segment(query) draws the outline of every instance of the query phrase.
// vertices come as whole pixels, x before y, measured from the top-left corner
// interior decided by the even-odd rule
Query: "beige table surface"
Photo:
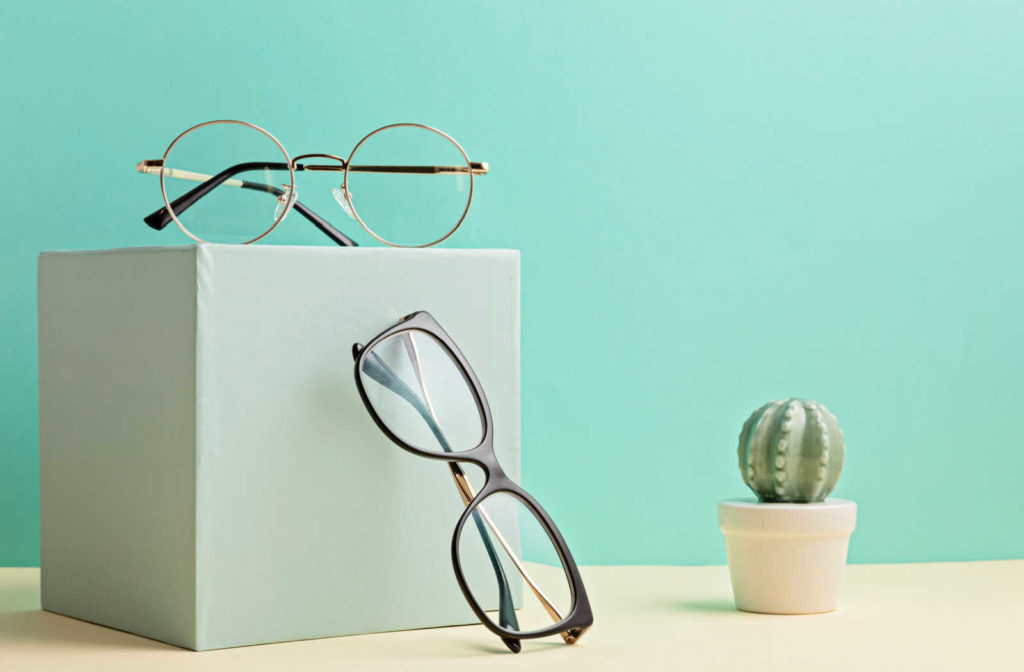
[[[81,670],[151,672],[170,670],[296,670],[442,670],[452,672],[463,670],[722,670],[818,672],[836,670],[875,672],[882,670],[1024,670],[1024,560],[985,562],[849,566],[840,611],[815,616],[768,616],[736,612],[725,567],[590,567],[583,570],[596,616],[596,626],[574,647],[555,639],[525,642],[521,655],[509,654],[498,639],[478,625],[305,641],[197,653],[39,610],[37,568],[0,568],[0,672]]]

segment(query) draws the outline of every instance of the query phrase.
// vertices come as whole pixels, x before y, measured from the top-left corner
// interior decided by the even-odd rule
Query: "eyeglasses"
[[[331,154],[305,154],[291,158],[281,143],[270,133],[252,123],[234,120],[217,120],[198,124],[175,137],[160,159],[143,160],[136,167],[138,172],[159,176],[164,206],[143,219],[153,229],[162,230],[173,220],[186,235],[199,242],[254,243],[269,234],[293,209],[341,246],[357,244],[298,199],[295,172],[343,173],[341,183],[330,190],[340,209],[380,242],[397,247],[429,247],[450,237],[464,221],[472,201],[475,176],[488,174],[488,164],[470,161],[464,149],[452,137],[433,127],[412,123],[390,124],[363,136],[346,158]]]
[[[382,432],[399,446],[421,457],[446,460],[466,509],[457,522],[451,546],[455,577],[472,610],[487,628],[499,636],[512,652],[520,652],[522,639],[560,634],[567,644],[574,644],[593,623],[592,613],[579,571],[563,538],[544,509],[503,471],[494,454],[491,414],[483,389],[462,353],[431,315],[422,311],[409,315],[364,345],[353,344],[356,386],[367,410]],[[484,486],[476,492],[459,463],[464,462],[483,469]]]

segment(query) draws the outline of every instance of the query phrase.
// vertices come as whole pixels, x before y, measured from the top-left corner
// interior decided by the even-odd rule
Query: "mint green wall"
[[[523,254],[523,446],[526,484],[555,516],[582,563],[715,563],[725,561],[714,512],[717,499],[745,494],[734,462],[736,436],[747,413],[768,399],[791,395],[819,399],[838,415],[848,440],[847,467],[835,494],[859,501],[862,516],[850,553],[854,562],[1024,557],[1024,454],[1020,429],[1024,373],[1024,187],[1024,10],[1018,2],[930,2],[394,3],[175,2],[19,3],[5,7],[0,36],[4,80],[0,313],[0,564],[32,564],[38,561],[35,258],[40,250],[186,242],[174,229],[157,234],[140,222],[160,201],[155,182],[133,171],[136,161],[157,156],[176,133],[195,122],[222,117],[248,119],[271,129],[292,152],[346,152],[362,134],[386,122],[416,120],[445,128],[494,170],[480,185],[471,218],[450,244],[463,247],[519,247]],[[322,245],[320,235],[295,217],[266,242]],[[330,194],[302,195],[318,210],[332,211]]]

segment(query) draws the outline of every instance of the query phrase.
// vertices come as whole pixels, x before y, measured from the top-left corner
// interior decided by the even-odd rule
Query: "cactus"
[[[762,502],[821,502],[831,493],[840,475],[844,458],[844,437],[836,419],[822,404],[801,399],[792,398],[766,403],[747,419],[740,434],[738,452],[740,470],[744,481],[757,495]]]

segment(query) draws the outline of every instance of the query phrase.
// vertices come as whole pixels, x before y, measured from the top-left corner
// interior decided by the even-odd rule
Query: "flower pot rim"
[[[792,502],[764,502],[752,497],[722,499],[719,504],[731,506],[738,508],[762,508],[766,507],[781,510],[799,510],[833,508],[847,508],[852,505],[856,508],[856,503],[851,500],[836,498],[830,498],[820,502],[808,502],[804,503]]]
[[[833,499],[815,503],[763,503],[753,499],[732,499],[719,502],[719,526],[724,534],[783,537],[824,537],[847,536],[853,532],[856,524],[857,504],[851,500]]]

